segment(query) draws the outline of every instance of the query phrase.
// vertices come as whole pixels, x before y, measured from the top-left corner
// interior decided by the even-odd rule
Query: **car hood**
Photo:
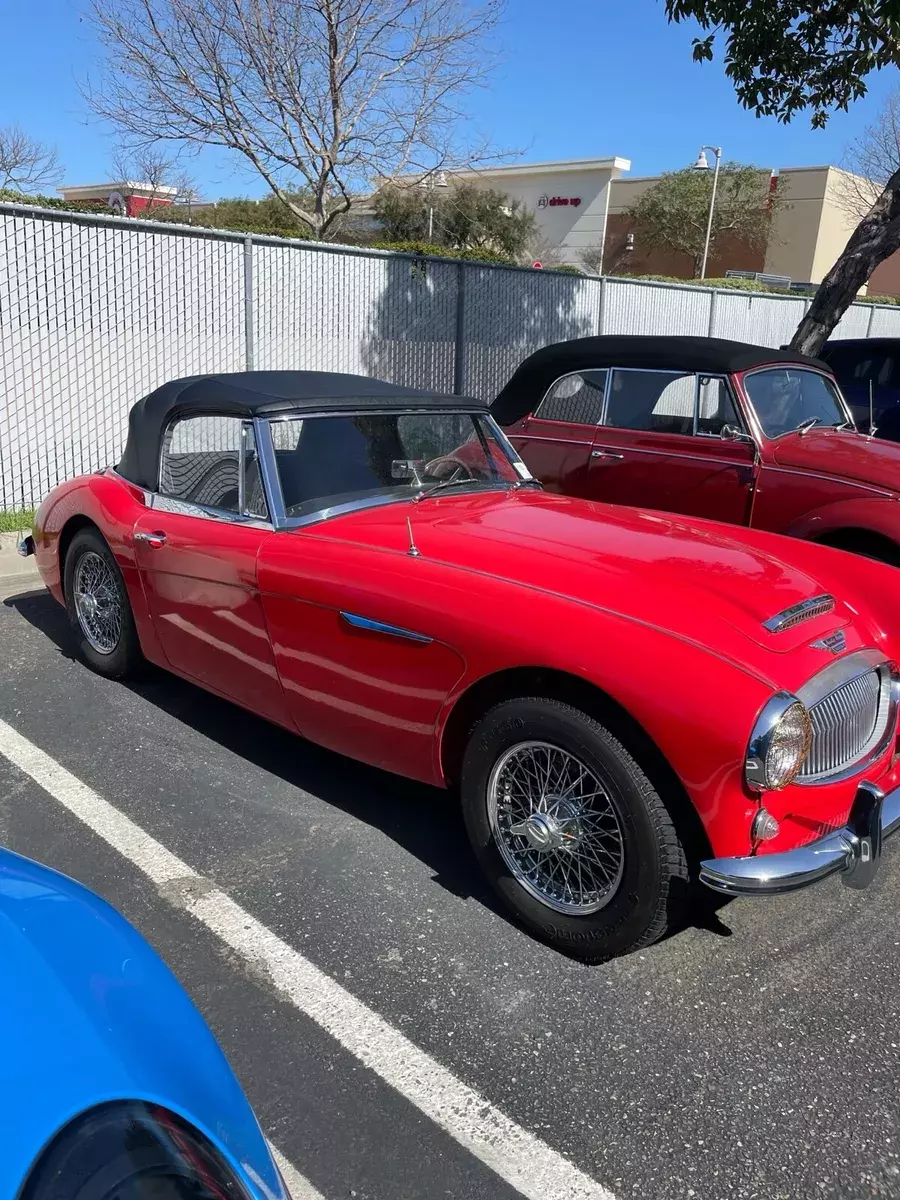
[[[814,428],[802,435],[788,433],[772,443],[774,460],[777,464],[866,483],[900,493],[900,444],[849,432],[829,429],[819,430]]]
[[[586,603],[691,639],[704,646],[742,660],[733,632],[775,653],[788,651],[853,622],[862,642],[876,635],[864,618],[866,608],[854,599],[854,613],[838,597],[834,611],[773,635],[762,623],[788,607],[835,589],[819,573],[794,563],[836,554],[782,537],[656,512],[588,502],[554,494],[528,491],[510,495],[437,497],[415,504],[373,509],[327,523],[328,535],[395,548],[406,535],[407,516],[420,555]]]
[[[0,1157],[0,1195],[13,1196],[45,1143],[63,1126],[85,1109],[113,1100],[140,1099],[163,1105],[188,1120],[245,1170],[249,1167],[264,1186],[252,1195],[282,1197],[275,1170],[258,1125],[231,1070],[199,1014],[174,977],[138,933],[106,903],[72,880],[8,851],[0,850],[0,956],[6,985],[0,989],[0,1027],[5,1035],[0,1094],[3,1153]]]

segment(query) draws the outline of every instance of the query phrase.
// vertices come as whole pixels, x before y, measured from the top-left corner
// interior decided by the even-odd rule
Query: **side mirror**
[[[720,431],[720,437],[723,441],[740,442],[752,442],[753,440],[749,435],[745,433],[738,427],[732,424],[725,424]]]

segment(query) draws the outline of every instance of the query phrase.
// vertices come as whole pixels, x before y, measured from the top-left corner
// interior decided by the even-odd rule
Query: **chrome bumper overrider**
[[[872,783],[864,782],[859,786],[847,825],[797,849],[756,856],[711,859],[701,862],[700,880],[714,890],[732,895],[757,895],[789,892],[809,885],[837,872],[842,872],[845,885],[859,889],[867,887],[877,870],[884,839],[900,828],[900,786],[886,795]]]

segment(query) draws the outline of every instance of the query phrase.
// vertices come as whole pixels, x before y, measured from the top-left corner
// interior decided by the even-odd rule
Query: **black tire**
[[[136,673],[144,662],[124,581],[117,563],[105,540],[96,528],[85,528],[76,533],[67,550],[64,566],[64,591],[67,609],[76,641],[77,652],[82,661],[97,673],[111,679],[123,679]],[[105,595],[112,595],[119,606],[120,618],[118,636],[111,648],[102,650],[93,644],[88,630],[87,619],[82,620],[75,597],[77,576],[80,564],[92,561],[96,564],[98,558],[108,571]]]
[[[886,537],[861,530],[856,533],[837,535],[823,541],[822,544],[867,558],[894,567],[900,566],[900,548]]]
[[[500,703],[481,718],[472,730],[464,756],[461,777],[461,797],[465,822],[477,858],[494,891],[523,924],[541,939],[565,953],[594,964],[650,944],[664,935],[680,913],[689,890],[689,873],[684,849],[671,817],[654,786],[629,752],[604,726],[581,711],[563,703],[545,698],[522,698]],[[618,821],[621,850],[618,884],[611,885],[603,908],[588,914],[561,913],[531,893],[515,875],[498,846],[489,815],[489,788],[493,769],[513,747],[529,742],[547,743],[577,758],[600,782]]]

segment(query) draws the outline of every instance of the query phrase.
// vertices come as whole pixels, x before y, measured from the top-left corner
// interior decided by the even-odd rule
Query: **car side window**
[[[725,378],[701,376],[699,380],[697,423],[696,431],[698,435],[720,437],[723,429],[727,424],[742,430],[743,426],[732,397]]]
[[[609,427],[661,433],[693,434],[696,385],[696,375],[644,370],[616,370],[612,374],[605,424]]]
[[[533,415],[541,419],[577,424],[598,425],[602,417],[607,375],[607,370],[594,370],[566,375],[553,384]]]
[[[230,513],[268,518],[268,512],[261,478],[252,425],[236,417],[198,416],[175,421],[166,431],[160,455],[159,490],[163,496]]]

